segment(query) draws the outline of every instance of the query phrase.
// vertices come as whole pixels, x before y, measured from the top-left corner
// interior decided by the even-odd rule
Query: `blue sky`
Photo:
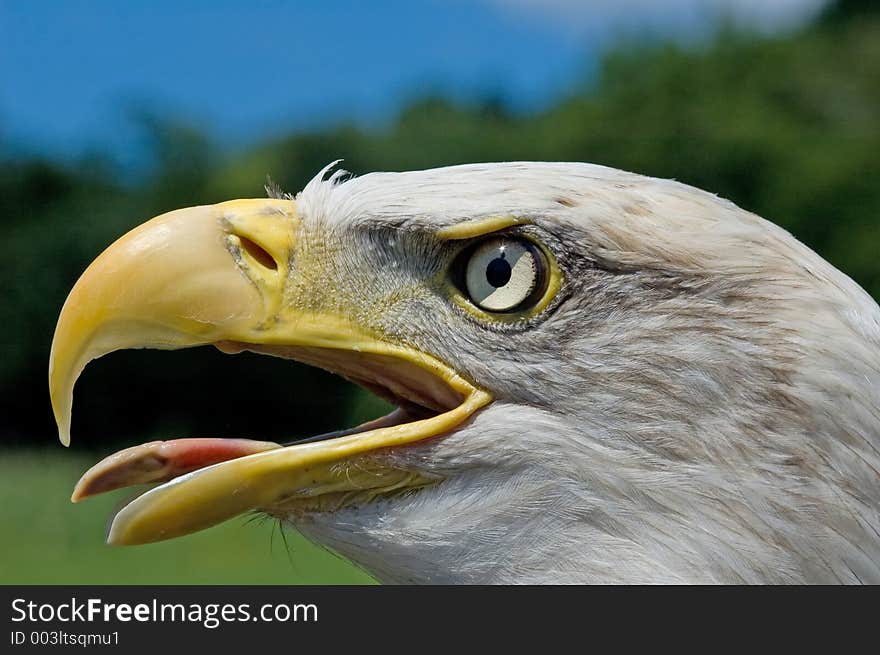
[[[823,0],[391,0],[384,2],[255,0],[250,2],[177,0],[130,1],[110,0],[0,0],[0,140],[16,148],[67,156],[91,149],[123,151],[132,137],[131,108],[138,107],[197,123],[227,145],[247,143],[274,134],[347,120],[374,123],[388,119],[406,100],[437,91],[464,99],[498,94],[519,110],[544,107],[576,84],[586,82],[600,52],[619,32],[651,32],[683,39],[702,34],[719,14],[729,14],[762,30],[783,29],[805,19]]]

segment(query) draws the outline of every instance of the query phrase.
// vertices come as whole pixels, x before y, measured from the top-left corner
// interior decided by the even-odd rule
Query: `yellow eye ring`
[[[547,307],[561,286],[561,275],[554,258],[544,247],[517,234],[492,234],[468,246],[456,257],[451,270],[452,283],[458,292],[452,296],[458,304],[482,320],[516,321],[537,315]]]

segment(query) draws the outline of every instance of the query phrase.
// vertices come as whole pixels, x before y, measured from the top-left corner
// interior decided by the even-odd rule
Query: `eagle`
[[[210,344],[229,354],[251,351],[324,368],[395,404],[392,413],[360,425],[290,443],[212,438],[149,442],[112,455],[88,471],[75,488],[73,500],[129,485],[153,484],[117,513],[108,532],[111,544],[138,544],[177,537],[254,510],[280,519],[306,536],[356,563],[384,583],[880,583],[880,308],[862,288],[783,229],[711,193],[681,183],[584,163],[507,162],[352,176],[331,163],[295,195],[282,193],[172,211],[138,226],[101,253],[76,282],[60,313],[50,355],[49,386],[62,443],[69,444],[73,385],[88,361],[123,348],[175,349]]]

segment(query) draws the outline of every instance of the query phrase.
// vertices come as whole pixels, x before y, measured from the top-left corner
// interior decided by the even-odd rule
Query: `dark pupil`
[[[512,271],[511,267],[502,254],[501,256],[492,260],[488,265],[486,271],[486,279],[491,286],[498,288],[505,286],[510,280]]]

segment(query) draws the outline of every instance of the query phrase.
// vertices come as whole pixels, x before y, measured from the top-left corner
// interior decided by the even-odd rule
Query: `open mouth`
[[[134,499],[117,514],[112,523],[107,541],[116,544],[136,544],[171,538],[202,529],[252,509],[277,514],[316,511],[333,511],[343,506],[371,500],[390,493],[425,486],[438,480],[433,476],[387,463],[380,452],[451,433],[485,402],[485,395],[435,361],[431,369],[390,354],[291,346],[267,346],[224,341],[215,345],[228,354],[247,350],[309,363],[336,373],[397,405],[391,413],[352,428],[283,443],[245,439],[193,438],[149,442],[114,453],[90,468],[76,485],[71,499],[75,502],[113,489],[146,484],[159,485]]]
[[[452,433],[491,398],[437,358],[411,348],[391,343],[337,316],[299,308],[302,304],[279,302],[286,278],[291,222],[295,221],[293,201],[255,200],[182,210],[156,218],[123,237],[96,260],[76,283],[60,315],[50,358],[50,390],[62,441],[68,443],[73,384],[88,361],[120,348],[147,347],[167,349],[212,344],[227,353],[250,351],[299,361],[334,372],[396,405],[394,412],[353,428],[285,444],[245,439],[193,438],[151,442],[116,452],[89,469],[77,484],[72,497],[74,502],[113,489],[144,484],[157,485],[131,501],[113,519],[107,541],[116,544],[136,544],[168,539],[202,529],[253,509],[284,516],[295,512],[326,511],[437,482],[433,475],[400,467],[400,459],[382,456],[390,450]]]

